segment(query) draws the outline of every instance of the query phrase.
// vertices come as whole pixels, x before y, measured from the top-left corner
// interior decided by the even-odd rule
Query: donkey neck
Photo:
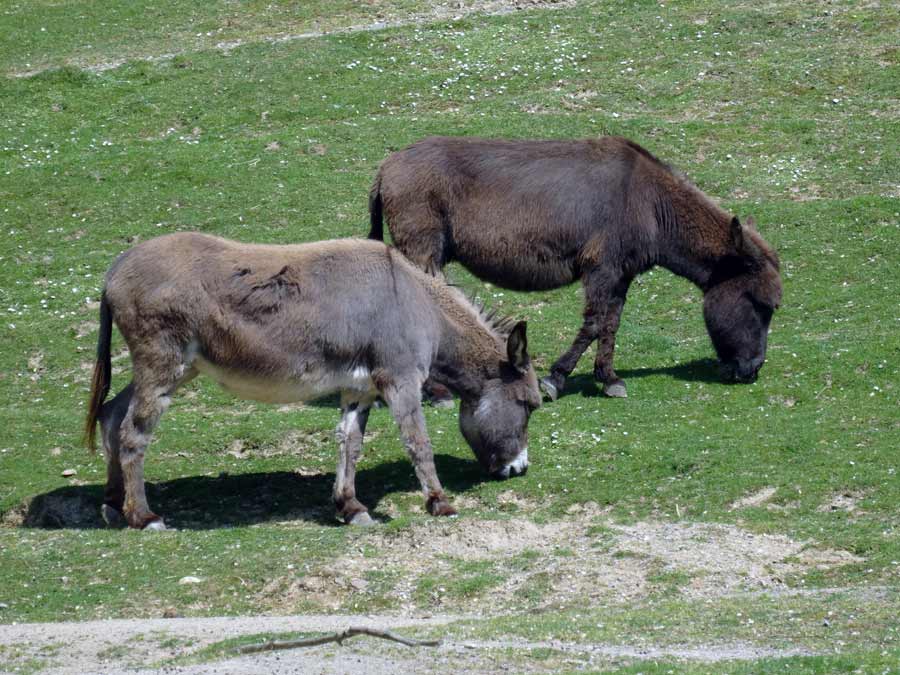
[[[440,310],[439,326],[440,332],[439,344],[436,356],[432,364],[431,377],[462,398],[475,398],[479,396],[487,380],[499,377],[502,363],[506,357],[497,335],[471,304],[454,288],[435,286],[431,289]]]
[[[671,208],[663,211],[666,216],[660,226],[662,235],[657,260],[658,264],[674,273],[691,281],[705,292],[709,287],[717,265],[724,257],[735,254],[730,237],[731,217],[696,188],[683,181],[669,193]]]
[[[687,279],[705,292],[708,288],[714,267],[713,263],[691,255],[689,251],[681,252],[668,251],[661,254],[659,260],[659,265],[677,275]]]

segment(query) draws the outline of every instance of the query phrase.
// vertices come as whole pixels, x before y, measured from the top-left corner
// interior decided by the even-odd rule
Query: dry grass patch
[[[276,607],[286,609],[299,604],[332,610],[356,606],[377,598],[386,607],[408,612],[424,608],[490,613],[515,609],[567,607],[587,600],[615,604],[644,598],[664,589],[692,599],[712,599],[756,590],[786,588],[785,578],[812,569],[824,570],[864,561],[847,551],[818,547],[815,542],[800,541],[781,535],[757,534],[733,525],[645,521],[624,525],[611,522],[597,505],[582,505],[565,519],[538,524],[524,517],[488,521],[464,519],[422,521],[404,529],[379,528],[362,534],[359,548],[322,567],[275,580],[260,592]],[[379,583],[369,583],[375,572]]]

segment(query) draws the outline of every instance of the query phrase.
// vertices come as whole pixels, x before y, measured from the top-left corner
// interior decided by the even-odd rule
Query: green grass
[[[0,38],[1,67],[6,73],[22,74],[53,66],[74,65],[103,68],[126,59],[143,58],[230,46],[239,41],[277,39],[315,31],[329,32],[351,26],[402,17],[416,5],[408,0],[393,0],[359,3],[340,0],[269,3],[256,0],[237,4],[221,1],[189,4],[170,0],[159,2],[134,2],[103,5],[87,2],[60,3],[40,0],[32,3],[11,6],[5,12],[4,23],[7,29]]]
[[[428,576],[421,579],[415,593],[420,605],[427,606],[449,601],[463,607],[466,600],[488,593],[504,581],[505,575],[500,574],[495,562],[490,560],[456,562],[451,573],[445,576]]]
[[[102,16],[91,2],[18,4],[0,14],[0,69],[9,74],[66,66],[0,82],[0,312],[0,547],[0,622],[157,615],[170,605],[187,615],[311,609],[314,605],[278,603],[265,586],[283,575],[287,582],[357,547],[364,536],[335,525],[329,501],[337,410],[329,405],[287,410],[235,400],[202,381],[190,386],[164,417],[146,464],[152,502],[180,531],[156,536],[96,529],[97,515],[84,516],[81,528],[20,527],[25,518],[60,496],[92,507],[101,501],[104,462],[80,448],[79,439],[96,335],[96,302],[108,264],[134,241],[177,230],[201,230],[249,241],[296,242],[367,233],[366,194],[377,164],[388,153],[430,133],[525,137],[629,136],[688,173],[699,186],[741,216],[752,215],[783,261],[784,302],[773,323],[767,363],[756,385],[731,386],[718,382],[702,320],[700,291],[660,269],[633,285],[618,337],[617,370],[628,383],[628,400],[601,399],[583,360],[563,398],[532,416],[528,477],[502,484],[485,482],[457,430],[456,411],[427,410],[440,476],[453,495],[466,497],[465,519],[503,518],[523,510],[497,498],[511,490],[543,523],[561,519],[574,504],[595,501],[619,522],[650,519],[722,522],[853,552],[865,562],[791,577],[794,586],[897,586],[900,581],[899,448],[900,314],[895,296],[900,285],[900,108],[900,53],[896,45],[900,13],[890,4],[694,2],[584,2],[554,11],[529,11],[282,42],[260,38],[349,25],[424,11],[421,3],[267,3],[154,3],[105,3]],[[364,500],[400,535],[424,521],[414,478],[386,410],[373,413],[357,485]],[[448,276],[506,313],[529,320],[529,346],[542,372],[564,350],[580,323],[581,297],[578,287],[524,295],[485,286],[454,265]],[[851,655],[753,663],[727,672],[840,672]],[[494,572],[482,570],[422,583],[449,588],[460,603],[492,592]],[[733,501],[768,486],[777,490],[768,505],[731,509]],[[661,602],[673,602],[687,578],[660,571]],[[137,61],[97,73],[75,67],[176,52],[176,59]],[[526,591],[526,603],[546,603],[550,582],[537,576]],[[858,647],[871,673],[898,654]],[[395,606],[378,589],[395,583],[389,575],[369,579],[384,607]],[[853,511],[827,507],[845,492],[857,500]],[[225,52],[212,47],[235,38],[248,43]],[[114,378],[114,388],[127,382],[126,358]],[[187,574],[206,579],[198,587],[176,583]],[[429,606],[425,590],[412,601]],[[227,453],[237,439],[245,451]]]
[[[675,673],[687,675],[771,675],[788,673],[799,675],[834,675],[838,673],[894,673],[900,654],[894,650],[888,652],[868,654],[863,664],[858,657],[834,656],[827,656],[776,658],[766,658],[745,662],[734,661],[711,664],[690,664],[675,660],[659,659],[633,664],[626,661],[622,665],[593,671],[578,670],[577,672],[608,673],[643,675],[671,675]]]
[[[52,644],[39,649],[36,656],[28,650],[27,646],[9,645],[0,645],[0,658],[5,664],[9,664],[10,670],[18,675],[29,675],[43,672],[52,665],[58,665],[60,653],[64,646],[60,644]]]
[[[838,592],[819,597],[758,595],[750,605],[745,596],[736,596],[715,601],[674,598],[617,607],[586,608],[461,623],[452,630],[460,639],[477,635],[484,639],[513,636],[532,641],[544,640],[689,648],[705,643],[758,645],[779,648],[795,647],[816,651],[828,650],[829,645],[854,643],[862,649],[897,648],[898,628],[894,619],[900,607],[900,595],[894,590],[868,594],[865,598]]]

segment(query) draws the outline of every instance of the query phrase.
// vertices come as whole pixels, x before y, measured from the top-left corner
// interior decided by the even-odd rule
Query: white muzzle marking
[[[505,466],[498,473],[499,477],[506,478],[524,473],[529,464],[528,459],[528,450],[526,446],[514,460]]]

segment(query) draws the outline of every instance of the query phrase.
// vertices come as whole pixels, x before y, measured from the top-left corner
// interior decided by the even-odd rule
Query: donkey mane
[[[686,180],[684,174],[670,164],[661,160],[643,147],[629,139],[621,138],[625,145],[633,151],[649,160],[672,175],[677,179],[682,179]]]
[[[724,226],[730,225],[731,217],[718,203],[703,192],[684,174],[679,171],[666,167],[674,183],[667,197],[671,199],[676,205],[676,226],[683,226],[679,217],[694,216],[695,220],[717,222]]]
[[[483,323],[498,337],[505,340],[509,335],[517,323],[515,319],[501,314],[497,308],[488,308],[480,297],[474,294],[466,298],[466,300],[476,312]]]
[[[673,202],[677,200],[683,205],[688,204],[694,205],[691,211],[701,210],[714,221],[718,220],[723,224],[730,223],[732,217],[712,198],[703,192],[685,173],[673,166],[660,160],[641,146],[625,138],[628,147],[646,158],[667,174],[673,182],[670,186],[672,189],[670,193],[661,198],[661,203],[657,204],[656,215],[659,225],[665,229],[672,229],[680,227],[678,209],[672,210]],[[777,252],[762,238],[751,221],[744,225],[744,230],[761,254],[762,258],[776,269],[780,270],[780,263]]]
[[[707,195],[680,169],[660,159],[640,145],[628,139],[620,137],[614,137],[610,139],[603,138],[601,142],[615,142],[620,148],[624,148],[647,161],[657,173],[657,180],[667,188],[655,198],[654,210],[657,223],[663,231],[674,232],[693,225],[698,222],[719,223],[724,226],[730,224],[731,216],[714,200]]]
[[[444,287],[449,293],[450,297],[470,314],[484,328],[497,340],[506,341],[516,324],[516,320],[501,314],[496,308],[489,308],[481,298],[474,291],[470,294],[465,293],[461,287],[454,283],[444,280]]]
[[[658,160],[639,146],[631,144],[656,163],[671,178],[670,190],[659,198],[656,207],[656,216],[658,224],[665,230],[681,229],[685,224],[684,220],[698,222],[714,222],[723,227],[730,227],[732,216],[715,200],[706,194],[699,188],[681,171]],[[780,267],[778,255],[772,247],[764,240],[751,220],[743,225],[745,236],[749,238],[760,254],[755,264],[769,263],[778,271]]]
[[[729,228],[733,217],[712,198],[707,195],[694,184],[687,176],[676,170],[670,169],[670,171],[677,182],[679,189],[683,191],[679,198],[686,198],[686,201],[692,201],[696,209],[702,209],[710,218]],[[766,242],[756,229],[755,224],[750,219],[742,225],[745,238],[749,239],[756,251],[755,260],[744,262],[753,266],[760,267],[767,263],[771,265],[776,271],[780,269],[780,260],[774,248]],[[680,225],[676,217],[676,226]]]

